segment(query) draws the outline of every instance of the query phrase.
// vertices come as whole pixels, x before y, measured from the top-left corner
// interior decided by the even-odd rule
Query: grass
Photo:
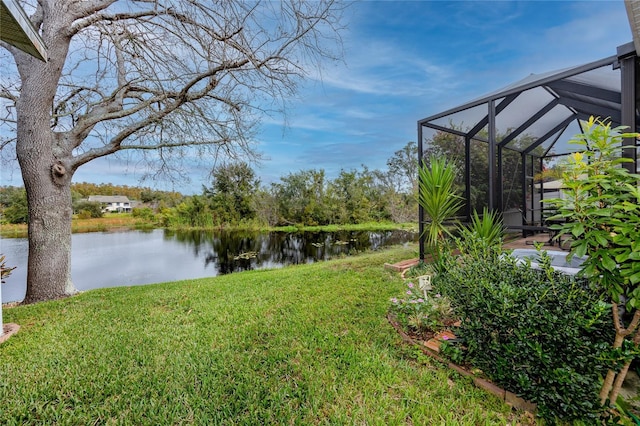
[[[514,415],[506,405],[402,343],[385,318],[390,298],[402,291],[403,285],[397,273],[384,270],[381,265],[414,256],[414,248],[398,248],[327,262],[266,271],[252,271],[204,279],[135,287],[94,290],[67,299],[4,309],[4,321],[21,324],[21,331],[0,346],[0,424],[218,424],[241,425],[266,424],[425,424],[488,425],[512,423]]]

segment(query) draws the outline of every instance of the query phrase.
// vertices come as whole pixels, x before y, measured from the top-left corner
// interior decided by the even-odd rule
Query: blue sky
[[[595,2],[514,2],[510,1],[494,2],[467,1],[463,2],[426,1],[396,2],[370,2],[355,3],[349,15],[349,30],[345,35],[345,64],[327,69],[321,83],[308,84],[303,91],[304,102],[295,104],[283,135],[280,123],[269,123],[264,126],[262,149],[271,159],[260,172],[264,181],[274,180],[290,171],[311,168],[324,168],[330,177],[338,174],[341,169],[359,168],[363,163],[371,169],[385,169],[387,159],[408,142],[416,140],[416,122],[420,119],[458,105],[520,79],[531,73],[539,73],[592,61],[615,54],[617,46],[632,40],[623,1]]]
[[[418,120],[463,103],[532,74],[585,63],[615,54],[616,47],[633,40],[623,1],[540,1],[526,2],[504,1],[364,1],[353,4],[345,14],[347,29],[343,35],[345,51],[344,63],[327,65],[321,75],[315,73],[301,85],[299,98],[290,102],[287,118],[273,117],[264,121],[257,137],[259,149],[267,159],[255,170],[265,185],[291,172],[309,169],[324,169],[330,179],[342,170],[360,169],[363,164],[372,169],[386,169],[386,160],[409,142],[416,140],[416,124]],[[75,174],[74,181],[137,185],[139,176],[131,162],[125,170],[117,160],[102,159],[86,165]],[[205,171],[195,169],[189,184],[173,187],[167,182],[144,182],[145,186],[178,190],[184,193],[200,192],[202,183],[208,183]],[[19,185],[19,172],[3,178],[3,184]]]

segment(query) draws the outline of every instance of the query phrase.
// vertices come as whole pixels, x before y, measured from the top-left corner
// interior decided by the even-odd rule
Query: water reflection
[[[318,232],[288,233],[282,232],[260,233],[241,231],[165,231],[164,237],[166,241],[174,241],[192,247],[194,256],[203,258],[205,266],[214,265],[219,275],[247,270],[277,267],[294,264],[310,263],[356,253],[365,250],[376,250],[382,246],[399,244],[415,240],[415,234],[407,231],[395,231],[373,232],[362,231],[354,232]]]
[[[155,230],[80,234],[72,235],[72,278],[79,291],[105,287],[136,285],[212,276],[248,270],[282,267],[286,265],[316,262],[368,250],[376,250],[383,246],[399,244],[417,240],[417,234],[408,231],[344,232],[262,233],[242,231],[180,231]],[[0,239],[0,249],[6,256],[9,265],[18,266],[2,289],[2,302],[23,300],[26,284],[27,239]]]

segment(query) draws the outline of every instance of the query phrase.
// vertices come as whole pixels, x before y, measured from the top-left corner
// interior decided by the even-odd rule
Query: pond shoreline
[[[257,269],[274,269],[296,264],[313,263],[373,250],[392,245],[410,243],[417,241],[417,232],[400,230],[384,231],[339,231],[267,232],[244,230],[169,230],[165,229],[143,230],[125,230],[119,229],[113,232],[76,233],[72,235],[71,256],[71,277],[76,288],[82,291],[96,288],[140,285],[171,281],[210,277]],[[2,292],[3,302],[19,301],[25,297],[29,248],[27,238],[1,238],[2,249],[9,265],[17,267],[3,285]]]
[[[108,217],[97,219],[72,219],[72,234],[96,232],[116,232],[142,230],[149,231],[159,229],[171,231],[231,231],[274,232],[327,232],[350,231],[389,231],[400,230],[417,232],[417,223],[370,222],[359,224],[339,224],[310,226],[300,225],[293,225],[276,227],[260,226],[230,225],[211,228],[191,227],[163,227],[156,223],[146,222],[129,214],[119,214]],[[26,238],[28,233],[26,224],[1,224],[0,229],[0,238]]]

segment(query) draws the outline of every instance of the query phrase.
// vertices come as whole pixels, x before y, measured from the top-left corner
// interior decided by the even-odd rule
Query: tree
[[[325,170],[307,170],[294,173],[290,173],[286,176],[280,178],[280,182],[272,183],[272,191],[278,203],[278,210],[281,216],[280,223],[289,224],[322,225],[330,222],[330,211],[328,211],[326,192],[325,174]]]
[[[265,188],[261,188],[253,194],[252,201],[252,208],[255,212],[257,220],[268,226],[276,226],[279,222],[279,216],[278,201],[272,192]]]
[[[412,193],[417,192],[418,178],[417,144],[414,142],[409,142],[400,150],[396,151],[392,157],[387,162],[390,179],[394,184],[397,192],[408,192]]]
[[[380,189],[386,202],[386,208],[391,219],[396,222],[407,222],[417,220],[418,167],[417,154],[418,151],[416,142],[409,142],[400,150],[396,151],[392,157],[387,160],[388,169],[386,172],[376,171],[372,172],[375,181]]]
[[[563,174],[563,198],[552,199],[547,201],[559,211],[555,218],[566,220],[564,224],[556,226],[561,235],[570,235],[572,239],[570,255],[587,256],[580,272],[610,297],[615,334],[613,350],[623,350],[626,340],[630,340],[631,352],[640,353],[640,189],[638,185],[640,175],[630,173],[621,165],[626,161],[632,161],[621,156],[623,138],[639,138],[639,133],[621,133],[622,127],[612,129],[611,124],[591,117],[589,121],[583,123],[584,134],[577,135],[571,142],[582,146],[582,151],[569,156]],[[618,372],[612,367],[605,378],[600,395],[602,405],[608,400],[614,405],[627,372],[633,359],[633,355],[624,360],[622,369]]]
[[[364,165],[362,171],[353,170],[349,171],[341,170],[340,174],[329,184],[329,195],[332,205],[332,211],[336,222],[341,223],[361,223],[372,220],[381,220],[388,219],[385,211],[384,200],[379,189],[374,183],[374,176]]]
[[[99,218],[103,217],[102,204],[103,203],[91,201],[81,199],[73,203],[74,210],[78,213],[79,217],[84,218]]]
[[[252,205],[252,200],[253,194],[260,188],[260,181],[256,178],[255,173],[247,162],[237,162],[223,165],[214,169],[213,174],[213,185],[209,188],[204,188],[204,195],[208,196],[211,200],[212,206],[212,210],[217,212],[217,216],[224,222],[233,223],[237,223],[242,219],[251,219],[255,217],[255,212]]]
[[[0,93],[11,114],[2,116],[3,134],[15,131],[15,138],[1,141],[4,149],[14,144],[27,194],[29,213],[29,252],[26,303],[63,296],[75,292],[70,277],[71,227],[72,210],[70,184],[76,170],[94,159],[136,149],[149,163],[150,174],[183,174],[181,158],[206,157],[225,154],[253,158],[252,138],[255,125],[262,114],[283,109],[287,98],[295,92],[297,80],[326,58],[335,59],[340,40],[338,34],[342,6],[334,0],[268,2],[229,0],[212,3],[192,0],[142,1],[95,0],[91,1],[39,0],[31,11],[30,20],[46,44],[50,60],[46,64],[4,43],[13,59],[18,73],[3,73]],[[4,58],[0,61],[5,68],[9,62]]]
[[[28,210],[26,193],[24,188],[20,188],[10,187],[13,189],[6,191],[8,196],[3,198],[2,204],[6,206],[2,211],[2,220],[14,224],[22,223],[23,224],[28,222],[29,215]]]

